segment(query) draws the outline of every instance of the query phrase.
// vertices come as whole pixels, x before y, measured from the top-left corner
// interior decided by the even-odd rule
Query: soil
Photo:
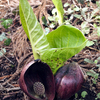
[[[19,78],[22,68],[28,63],[33,60],[34,60],[34,57],[32,53],[32,49],[29,41],[23,29],[21,24],[18,10],[19,0],[1,0],[0,3],[0,19],[3,18],[7,19],[9,18],[13,19],[13,24],[7,29],[5,29],[0,23],[0,35],[1,35],[3,31],[5,33],[7,37],[11,39],[11,42],[9,46],[5,46],[4,43],[5,40],[1,41],[0,42],[0,47],[1,49],[4,48],[6,49],[6,53],[1,57],[0,58],[0,100],[29,100],[29,96],[28,98],[26,94],[22,93],[24,92],[20,89],[19,84]],[[99,57],[100,57],[100,37],[99,37],[96,35],[86,35],[86,38],[93,41],[93,40],[97,40],[97,41],[95,44],[90,47],[86,47],[80,52],[67,61],[66,64],[75,61],[73,62],[77,62],[85,72],[89,72],[92,68],[96,73],[100,73],[100,68],[99,68],[94,64],[87,63],[83,60],[86,58],[87,58],[94,61]],[[96,84],[93,84],[92,78],[91,76],[87,76],[86,82],[83,85],[81,89],[77,92],[78,94],[78,95],[77,99],[75,99],[75,95],[74,95],[70,98],[67,100],[93,100],[97,97],[97,93],[99,93],[100,92],[100,74],[96,82]],[[35,13],[43,29],[46,27],[42,24],[42,22],[41,17],[39,17],[44,15],[46,18],[47,20],[48,16],[48,13],[51,14],[51,10],[55,7],[54,6],[51,0],[47,1],[45,5],[44,1],[45,3],[45,0],[36,0],[38,1],[32,0],[27,0],[29,1],[31,6],[34,8],[33,10]],[[82,91],[87,91],[88,95],[84,98],[83,99],[81,95]],[[40,10],[39,7],[45,7],[47,8],[43,11]],[[68,4],[73,2],[71,0],[67,0]],[[76,27],[80,28],[80,25],[77,25],[75,24]],[[63,0],[63,4],[67,1],[65,0]],[[92,4],[93,3],[95,4],[94,0],[93,0]],[[52,30],[54,29],[50,29],[50,31]],[[100,63],[98,60],[98,64]],[[43,5],[40,4],[43,3]],[[42,14],[40,13],[41,11],[42,13]],[[96,43],[97,43],[99,44],[97,45]],[[73,21],[74,22],[75,18]],[[1,20],[0,22],[1,24]]]

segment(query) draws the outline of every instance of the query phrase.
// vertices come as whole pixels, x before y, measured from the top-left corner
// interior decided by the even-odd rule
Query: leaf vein
[[[34,44],[35,47],[39,41],[44,37],[44,33]],[[45,39],[45,41],[46,41],[46,40]]]

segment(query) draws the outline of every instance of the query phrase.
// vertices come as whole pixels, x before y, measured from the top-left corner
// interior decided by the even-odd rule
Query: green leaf
[[[88,34],[90,31],[90,26],[89,28],[88,22],[85,22],[85,21],[81,24],[81,28],[83,29],[81,29],[83,33],[84,34]]]
[[[100,20],[100,15],[98,15],[94,18]]]
[[[54,5],[55,5],[55,6],[57,10],[57,14],[59,18],[58,23],[59,21],[59,25],[61,25],[63,22],[63,18],[64,12],[62,4],[62,1],[60,0],[52,0]]]
[[[94,42],[92,41],[87,41],[87,42],[86,46],[90,46],[94,45]]]
[[[55,21],[55,17],[49,16],[48,19],[50,21]]]
[[[84,61],[91,64],[94,64],[93,60],[91,60],[87,58],[85,58]]]
[[[89,71],[91,72],[87,72],[87,75],[94,77],[92,78],[98,79],[99,74],[92,70]]]
[[[78,18],[78,19],[82,20],[82,19],[81,15],[75,14],[74,13],[74,17]]]
[[[11,42],[11,40],[12,39],[8,38],[4,41],[4,45],[9,46]]]
[[[88,11],[88,7],[84,7],[83,9],[82,7],[81,15],[85,18],[86,17],[85,13]]]
[[[42,18],[42,20],[44,25],[47,26],[47,21],[44,15]]]
[[[97,99],[98,97],[100,100],[100,93],[98,93],[97,95]]]
[[[81,8],[77,7],[72,10],[76,11],[80,11],[80,9]]]
[[[71,5],[69,3],[65,3],[64,6],[65,7],[67,7]]]
[[[12,69],[13,67],[15,66],[11,64]]]
[[[22,25],[31,43],[32,47],[33,54],[35,59],[41,59],[42,61],[47,63],[51,68],[54,74],[63,64],[64,66],[64,62],[82,50],[85,46],[87,41],[83,34],[77,29],[75,27],[66,25],[61,26],[57,29],[53,31],[46,35],[45,34],[42,29],[38,21],[37,20],[36,16],[34,14],[32,9],[29,4],[27,0],[20,0],[19,11],[20,9],[20,17]]]
[[[96,1],[96,4],[99,9],[100,9],[100,1]]]
[[[78,93],[75,93],[75,99],[78,98]]]
[[[100,68],[100,64],[95,65]]]
[[[91,19],[92,18],[96,16],[99,11],[99,9],[97,7],[96,9],[92,11],[91,15]],[[95,19],[96,19],[97,18],[95,18]]]
[[[70,25],[63,25],[57,28],[57,29],[53,31],[48,34],[47,33],[47,38],[49,42],[51,48],[61,48],[65,47],[69,48],[70,46],[70,48],[77,47],[83,44],[83,42],[86,42],[87,41],[83,34],[82,35],[81,31],[74,27]]]
[[[100,27],[95,24],[92,25],[96,28],[96,33],[97,33],[99,37],[100,35]]]
[[[99,62],[100,58],[100,57],[98,57],[97,59]]]
[[[49,45],[48,41],[47,40],[46,36],[41,27],[38,21],[37,20],[37,19],[34,13],[33,12],[33,11],[29,4],[27,0],[20,0],[19,8],[20,12],[20,16],[21,22],[25,32],[27,35],[31,43],[33,54],[35,59],[39,59],[41,54],[45,51],[45,50],[50,48]]]
[[[98,62],[98,60],[94,60],[94,63],[97,64]]]
[[[84,99],[88,93],[85,91],[84,90],[81,94],[81,95]]]
[[[75,11],[70,8],[68,8],[67,13],[69,14],[71,14]]]
[[[97,27],[97,33],[99,37],[100,35],[100,27]]]
[[[81,51],[85,46],[87,41],[83,34],[76,28],[70,25],[63,25],[61,26],[55,30],[51,32],[48,35],[47,33],[47,38],[50,45],[51,49],[46,50],[45,53],[44,52],[41,56],[41,60],[45,62],[49,65],[50,65],[51,68],[54,74],[56,73],[56,72],[60,67],[64,65],[64,62],[73,56]]]
[[[0,57],[1,57],[6,53],[6,49],[4,48],[3,47],[0,51]]]
[[[10,28],[11,23],[12,25],[13,20],[11,19],[6,19],[8,20],[3,19],[2,21],[3,21],[1,24],[6,30],[9,26]]]
[[[93,84],[96,84],[97,83],[96,79],[91,78],[93,79],[92,80]]]
[[[0,41],[3,41],[4,39],[8,39],[7,38],[4,32],[0,35]]]
[[[5,19],[3,18],[0,19],[1,21],[5,21]]]

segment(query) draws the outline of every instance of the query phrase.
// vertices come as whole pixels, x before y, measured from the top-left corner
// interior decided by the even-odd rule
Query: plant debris
[[[0,100],[25,100],[29,99],[21,90],[19,87],[19,76],[23,67],[24,66],[31,61],[34,60],[33,54],[32,53],[32,49],[29,41],[22,27],[19,16],[19,10],[18,8],[19,4],[19,0],[1,0],[0,3],[0,18],[6,19],[12,19],[12,23],[10,25],[7,29],[1,25],[2,21],[0,20]],[[87,79],[80,91],[69,99],[70,100],[77,100],[81,99],[88,100],[95,100],[95,99],[99,100],[100,98],[100,47],[100,9],[100,1],[96,0],[84,0],[84,4],[81,4],[81,0],[62,0],[64,7],[65,12],[64,15],[65,24],[71,24],[81,30],[88,40],[91,41],[83,50],[74,56],[64,64],[68,64],[73,61],[78,63],[87,75]],[[51,31],[57,27],[58,23],[57,24],[55,20],[50,21],[49,19],[51,16],[54,20],[56,16],[57,15],[53,16],[52,10],[55,8],[51,0],[28,0],[40,23],[45,32],[46,28],[47,30],[47,26],[49,26],[49,31]],[[11,39],[11,41],[9,40],[11,42],[6,42],[9,44],[5,45],[4,41],[7,39]],[[77,2],[80,1],[80,3]],[[45,22],[42,21],[45,20]]]

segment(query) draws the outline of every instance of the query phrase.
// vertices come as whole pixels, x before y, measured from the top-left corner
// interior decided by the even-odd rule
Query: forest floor
[[[19,0],[0,0],[0,100],[27,100],[27,97],[20,88],[19,85],[19,77],[22,69],[26,64],[34,59],[30,42],[27,38],[27,37],[23,29],[20,21],[19,12],[18,5],[19,7]],[[68,12],[64,14],[64,16],[65,22],[71,24],[79,29],[83,32],[85,36],[90,42],[83,50],[68,60],[66,63],[74,61],[78,63],[81,67],[87,74],[87,78],[80,91],[76,94],[72,96],[69,100],[99,100],[100,98],[100,4],[99,0],[93,0],[87,1],[89,0],[84,0],[84,4],[80,4],[75,0],[62,0],[64,6],[64,10]],[[47,28],[50,31],[54,30],[57,26],[56,22],[48,20],[48,16],[53,16],[55,17],[52,13],[54,6],[51,0],[28,0],[42,27],[45,32]],[[83,12],[84,13],[82,16],[80,10],[76,9],[73,8],[77,8],[76,7],[84,9]],[[86,92],[85,97],[81,93],[85,91]],[[80,19],[78,15],[79,15],[83,18],[81,19]],[[90,18],[91,15],[94,14],[93,17]],[[68,3],[69,4],[71,5],[69,7]],[[84,16],[85,13],[86,16]],[[43,19],[44,17],[45,21]],[[9,23],[9,28],[8,26]]]

